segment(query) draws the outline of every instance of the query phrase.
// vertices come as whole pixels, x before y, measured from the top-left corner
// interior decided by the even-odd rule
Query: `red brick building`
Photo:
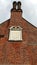
[[[22,11],[21,6],[21,2],[15,3],[17,2],[13,2],[13,9],[11,9],[11,18],[10,19],[6,21],[1,24],[0,25],[0,64],[18,64],[16,65],[20,64],[24,65],[22,64],[27,65],[37,65],[37,28],[31,24],[26,20],[22,17]]]

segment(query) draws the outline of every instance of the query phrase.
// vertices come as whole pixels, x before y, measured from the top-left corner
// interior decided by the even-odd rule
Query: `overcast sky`
[[[6,20],[10,18],[10,9],[11,11],[13,1],[18,1],[16,2],[21,1],[22,3],[22,4],[23,16],[22,14],[23,18],[24,18],[34,25],[35,26],[37,27],[37,0],[0,0],[0,24]]]

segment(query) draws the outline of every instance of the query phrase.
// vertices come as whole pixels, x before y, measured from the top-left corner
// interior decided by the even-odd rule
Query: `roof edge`
[[[37,29],[37,27],[32,24],[22,17],[22,19],[29,23],[30,25]]]
[[[7,22],[8,21],[10,21],[10,19],[7,19],[7,20],[1,23],[0,25],[1,25]]]

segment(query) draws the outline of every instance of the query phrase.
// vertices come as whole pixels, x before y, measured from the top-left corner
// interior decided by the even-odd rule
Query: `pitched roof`
[[[28,39],[27,41],[29,42],[26,42],[30,45],[36,45],[37,43],[37,27],[33,26],[33,25],[23,18],[22,17],[23,22],[21,22],[21,26],[22,26],[24,31],[27,35]],[[0,38],[3,37],[4,37],[4,35],[8,29],[9,23],[10,23],[10,19],[8,19],[8,20],[1,24],[0,27]],[[24,28],[23,26],[24,24]],[[26,24],[25,25],[25,23],[26,23]],[[4,30],[3,31],[3,29],[4,29]]]

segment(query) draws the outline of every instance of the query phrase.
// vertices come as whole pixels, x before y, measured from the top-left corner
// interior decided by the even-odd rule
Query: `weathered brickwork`
[[[13,8],[11,11],[11,18],[0,25],[0,64],[16,64],[14,65],[19,64],[24,65],[22,64],[27,65],[37,65],[37,28],[35,27],[27,21],[22,17],[22,10],[21,9],[17,9],[17,10]],[[22,36],[23,40],[21,41],[16,42],[18,41],[15,42],[12,42],[8,40],[9,38],[9,28],[12,26],[21,26],[22,28]],[[14,6],[14,8],[17,3],[13,3],[15,4]],[[22,4],[19,2],[18,4],[20,7],[21,5],[19,5],[19,3]],[[18,6],[18,8],[19,8],[19,7]]]

